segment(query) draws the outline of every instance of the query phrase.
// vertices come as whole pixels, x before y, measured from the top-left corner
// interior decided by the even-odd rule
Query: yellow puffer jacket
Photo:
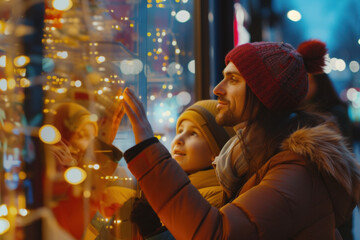
[[[223,197],[223,191],[216,177],[215,169],[211,169],[199,171],[188,176],[192,185],[196,188],[197,188],[200,193],[211,205],[217,207],[215,208],[219,208],[222,207]]]

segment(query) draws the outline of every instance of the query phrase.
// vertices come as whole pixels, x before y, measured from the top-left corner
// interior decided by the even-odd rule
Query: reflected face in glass
[[[74,135],[70,138],[70,143],[72,150],[71,148],[72,151],[85,152],[91,141],[95,138],[96,134],[96,130],[93,124],[91,123],[85,123],[85,124],[75,131]]]
[[[189,120],[183,120],[179,126],[177,130],[176,135],[172,142],[171,147],[171,152],[172,156],[178,163],[183,169],[183,170],[189,174],[210,167],[214,157],[211,152],[210,148],[207,142],[202,134],[195,124]]]
[[[216,120],[219,125],[228,126],[234,126],[242,122],[246,121],[246,114],[243,114],[244,107],[246,95],[246,81],[236,67],[231,61],[225,68],[223,72],[224,79],[214,88],[213,93],[218,96],[218,101],[217,108],[218,112],[216,116]]]

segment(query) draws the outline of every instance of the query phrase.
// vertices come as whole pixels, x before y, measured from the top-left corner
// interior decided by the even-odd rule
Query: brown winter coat
[[[298,130],[282,143],[282,151],[271,158],[258,172],[259,184],[255,184],[255,177],[250,178],[245,184],[238,196],[219,210],[212,206],[204,199],[190,182],[187,176],[171,157],[169,153],[163,145],[159,143],[151,144],[131,159],[125,158],[129,162],[128,167],[137,179],[148,200],[161,219],[176,239],[267,239],[271,240],[290,239],[342,239],[335,228],[349,217],[360,195],[360,170],[355,160],[345,146],[341,136],[327,124],[323,124],[316,127]]]

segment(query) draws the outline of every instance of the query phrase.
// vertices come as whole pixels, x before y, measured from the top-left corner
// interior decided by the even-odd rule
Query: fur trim
[[[342,136],[338,133],[337,129],[332,128],[328,123],[324,123],[315,127],[309,128],[303,128],[296,131],[289,136],[289,138],[284,141],[281,146],[283,150],[288,150],[303,156],[309,158],[311,162],[315,163],[318,169],[326,172],[335,178],[346,190],[349,194],[353,196],[358,204],[360,203],[360,166],[353,155],[348,149]]]

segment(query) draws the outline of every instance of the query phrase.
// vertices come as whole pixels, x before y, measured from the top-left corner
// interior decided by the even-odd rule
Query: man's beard
[[[221,125],[222,126],[227,126],[232,127],[238,124],[239,123],[236,118],[233,114],[229,109],[226,109],[226,110],[218,112],[215,119],[216,119],[217,124]]]

